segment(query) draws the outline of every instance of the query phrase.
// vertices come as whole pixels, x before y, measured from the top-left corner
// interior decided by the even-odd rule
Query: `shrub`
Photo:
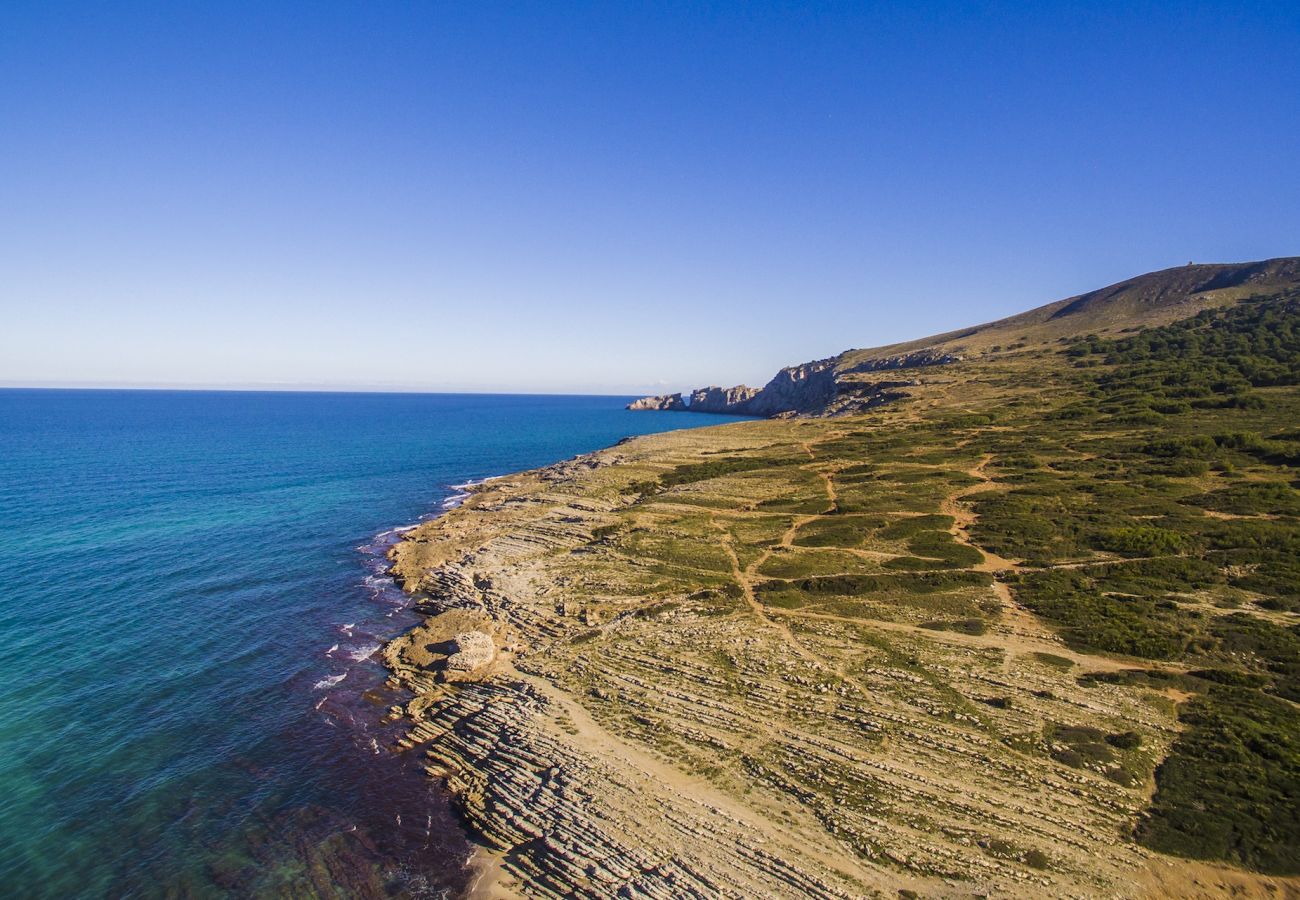
[[[1111,734],[1106,737],[1106,742],[1117,748],[1126,750],[1135,749],[1141,746],[1142,740],[1141,735],[1133,731],[1124,732]]]
[[[1179,532],[1148,525],[1139,525],[1105,530],[1098,532],[1092,541],[1098,548],[1133,556],[1157,556],[1177,553],[1187,545],[1187,536]]]
[[[1183,727],[1168,756],[1156,771],[1157,789],[1150,808],[1138,826],[1136,836],[1141,844],[1160,852],[1200,859],[1223,860],[1275,875],[1300,874],[1300,792],[1300,713],[1293,707],[1255,691],[1238,688],[1215,688],[1208,694],[1182,705],[1179,718]]]

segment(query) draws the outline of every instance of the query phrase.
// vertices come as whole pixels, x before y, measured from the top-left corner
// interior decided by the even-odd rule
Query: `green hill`
[[[394,567],[430,619],[388,648],[410,730],[399,748],[419,747],[521,892],[545,896],[716,895],[723,884],[734,896],[1288,896],[1300,893],[1300,327],[1297,259],[1228,266],[1194,266],[1150,274],[984,326],[792,368],[765,390],[779,416],[782,397],[823,415],[763,419],[639,438],[598,453],[487,483],[462,508],[411,531],[393,553]],[[493,637],[500,654],[477,674],[450,677],[441,650],[470,618]]]
[[[832,357],[782,369],[762,390],[740,386],[726,390],[711,388],[696,392],[689,407],[698,411],[761,415],[844,413],[863,410],[896,397],[899,379],[907,380],[918,370],[959,361],[1010,354],[1029,348],[1047,347],[1064,339],[1087,336],[1118,336],[1137,329],[1161,326],[1204,310],[1232,305],[1246,298],[1300,285],[1300,258],[1290,257],[1257,262],[1230,264],[1192,264],[1142,275],[1104,288],[1048,304],[1002,320],[903,343],[867,349],[849,350]],[[664,408],[670,398],[647,398],[634,406],[650,409]]]

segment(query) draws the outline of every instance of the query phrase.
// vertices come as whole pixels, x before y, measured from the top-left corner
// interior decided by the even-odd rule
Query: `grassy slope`
[[[928,878],[1039,878],[1047,893],[1121,889],[1140,847],[1278,874],[1295,873],[1300,833],[1300,682],[1300,504],[1295,467],[1300,459],[1300,320],[1294,283],[1282,265],[1257,278],[1187,296],[1186,287],[1125,289],[1053,305],[1010,347],[1000,325],[960,364],[915,370],[909,399],[844,419],[754,422],[639,439],[556,474],[523,476],[485,490],[459,512],[416,531],[398,554],[397,569],[413,587],[475,547],[524,547],[508,566],[563,597],[526,609],[523,590],[505,611],[533,648],[518,664],[584,701],[600,725],[744,802],[773,804],[775,822],[811,815],[826,835],[902,885],[936,887]],[[1123,321],[1136,308],[1141,325],[1208,308],[1201,316],[1137,333]],[[499,565],[499,552],[476,551],[476,566]]]
[[[1110,336],[1140,328],[1160,327],[1208,308],[1231,304],[1246,296],[1283,289],[1300,281],[1300,258],[1290,257],[1251,263],[1190,265],[1150,273],[1068,299],[1060,300],[1002,320],[913,341],[876,348],[845,351],[837,360],[841,368],[880,358],[930,347],[954,354],[978,357],[1009,353],[1027,347],[1047,346],[1063,337],[1073,337],[1091,333]]]
[[[802,517],[791,548],[758,568],[757,597],[783,613],[814,608],[868,619],[907,616],[899,607],[925,611],[928,626],[983,631],[984,619],[999,613],[976,600],[974,557],[949,534],[950,517],[896,521],[900,512],[928,513],[951,488],[976,483],[963,469],[981,459],[1000,488],[977,499],[976,545],[1019,563],[998,574],[1021,602],[1059,627],[1070,648],[1177,664],[1179,688],[1193,694],[1180,715],[1187,729],[1155,776],[1160,789],[1136,831],[1138,839],[1161,851],[1231,861],[1272,873],[1300,873],[1300,713],[1300,518],[1295,466],[1300,463],[1300,292],[1283,290],[1120,341],[1061,339],[1052,351],[1021,351],[936,376],[911,410],[890,409],[816,449],[839,498],[829,506],[811,479],[795,490],[780,467],[800,462],[798,455],[733,456],[708,465],[681,465],[658,478],[668,491],[735,472],[764,476],[794,495],[760,501],[755,508]],[[1091,758],[1113,766],[1122,754],[1099,737]],[[1148,675],[1136,663],[1129,679],[1169,678],[1162,669]],[[865,565],[864,547],[883,555],[880,565]],[[663,547],[636,546],[632,553],[653,554]],[[691,558],[695,550],[677,546],[676,557]],[[666,495],[648,491],[646,503]]]

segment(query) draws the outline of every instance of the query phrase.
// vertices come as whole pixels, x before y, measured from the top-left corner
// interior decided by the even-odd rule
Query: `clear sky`
[[[0,4],[0,384],[252,385],[631,393],[766,380],[779,366],[986,321],[1143,272],[1191,261],[1230,261],[1300,254],[1300,3],[741,4],[527,3],[74,3],[10,1]]]

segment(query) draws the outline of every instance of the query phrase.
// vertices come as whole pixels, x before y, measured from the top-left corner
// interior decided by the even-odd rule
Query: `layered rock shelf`
[[[825,420],[764,422],[641,438],[591,456],[481,486],[462,508],[413,530],[393,552],[394,570],[432,618],[385,651],[396,682],[414,697],[395,711],[411,724],[398,750],[423,754],[429,774],[445,782],[502,873],[502,890],[534,897],[893,897],[901,887],[926,896],[1129,896],[1149,865],[1149,852],[1123,839],[1147,797],[1096,772],[1056,766],[1045,751],[1011,752],[1002,736],[1034,733],[1044,721],[1090,722],[1140,730],[1157,756],[1176,732],[1170,709],[1129,688],[1099,685],[1081,691],[1073,674],[1037,661],[1035,652],[1069,653],[1055,636],[1016,612],[983,637],[923,629],[904,620],[787,614],[756,604],[753,574],[790,540],[790,532],[765,553],[734,541],[757,521],[738,497],[742,480],[646,499],[628,489],[654,467],[710,459],[745,446],[781,447],[804,467],[779,469],[834,496],[834,470],[818,463],[818,446],[838,435]],[[688,556],[694,575],[664,577],[660,553],[629,558],[627,543],[610,544],[611,528],[671,541],[687,539],[681,505],[696,498],[716,509]],[[447,650],[459,653],[467,630],[492,636],[498,651],[491,665],[453,674],[450,661],[426,650],[457,634]]]

